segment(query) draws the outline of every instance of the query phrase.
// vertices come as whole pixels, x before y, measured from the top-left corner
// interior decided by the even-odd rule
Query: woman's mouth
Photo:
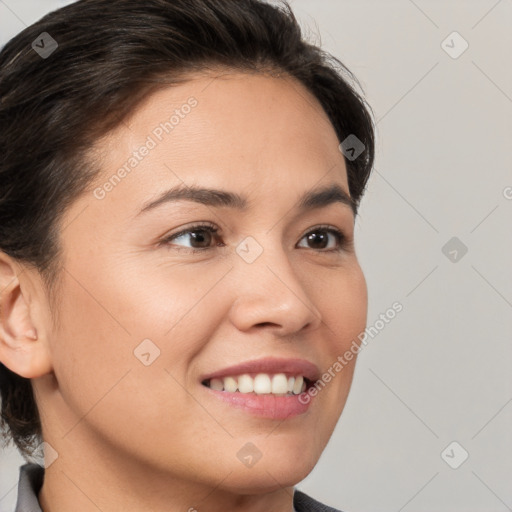
[[[261,360],[244,363],[216,373],[203,379],[201,383],[213,396],[234,407],[245,411],[255,416],[281,420],[303,414],[308,410],[312,398],[307,392],[314,384],[319,374],[318,369],[309,362],[301,360],[283,360],[267,358]]]

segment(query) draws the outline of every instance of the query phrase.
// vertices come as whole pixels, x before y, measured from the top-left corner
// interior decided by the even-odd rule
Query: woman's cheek
[[[366,280],[359,264],[355,263],[350,269],[343,269],[342,274],[338,279],[332,279],[331,284],[327,290],[319,291],[323,304],[321,311],[325,314],[324,320],[334,333],[339,333],[338,345],[350,345],[352,339],[357,337],[366,328],[368,299]]]

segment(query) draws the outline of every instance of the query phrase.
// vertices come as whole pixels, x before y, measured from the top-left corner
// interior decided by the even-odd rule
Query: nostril
[[[272,326],[277,325],[271,322],[263,322],[255,325],[260,326]]]

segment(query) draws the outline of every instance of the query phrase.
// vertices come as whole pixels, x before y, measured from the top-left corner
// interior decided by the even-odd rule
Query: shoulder
[[[44,467],[34,463],[27,463],[19,467],[20,469],[18,487],[18,494],[15,512],[42,512],[38,500],[38,493],[42,486],[44,478]]]
[[[304,493],[296,489],[294,492],[293,501],[294,507],[297,512],[343,512],[339,510],[331,507],[330,507],[319,502],[310,497]]]

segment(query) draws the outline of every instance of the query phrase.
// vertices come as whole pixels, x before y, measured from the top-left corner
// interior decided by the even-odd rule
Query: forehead
[[[101,172],[94,186],[107,184],[109,202],[130,194],[150,196],[163,185],[175,185],[179,183],[215,186],[223,185],[240,192],[268,191],[269,187],[312,187],[325,176],[329,182],[337,181],[348,191],[345,163],[338,146],[339,142],[333,127],[317,99],[299,82],[285,75],[278,77],[263,74],[226,71],[213,74],[197,75],[178,85],[159,90],[146,98],[129,119],[97,143],[96,148],[102,156]]]

